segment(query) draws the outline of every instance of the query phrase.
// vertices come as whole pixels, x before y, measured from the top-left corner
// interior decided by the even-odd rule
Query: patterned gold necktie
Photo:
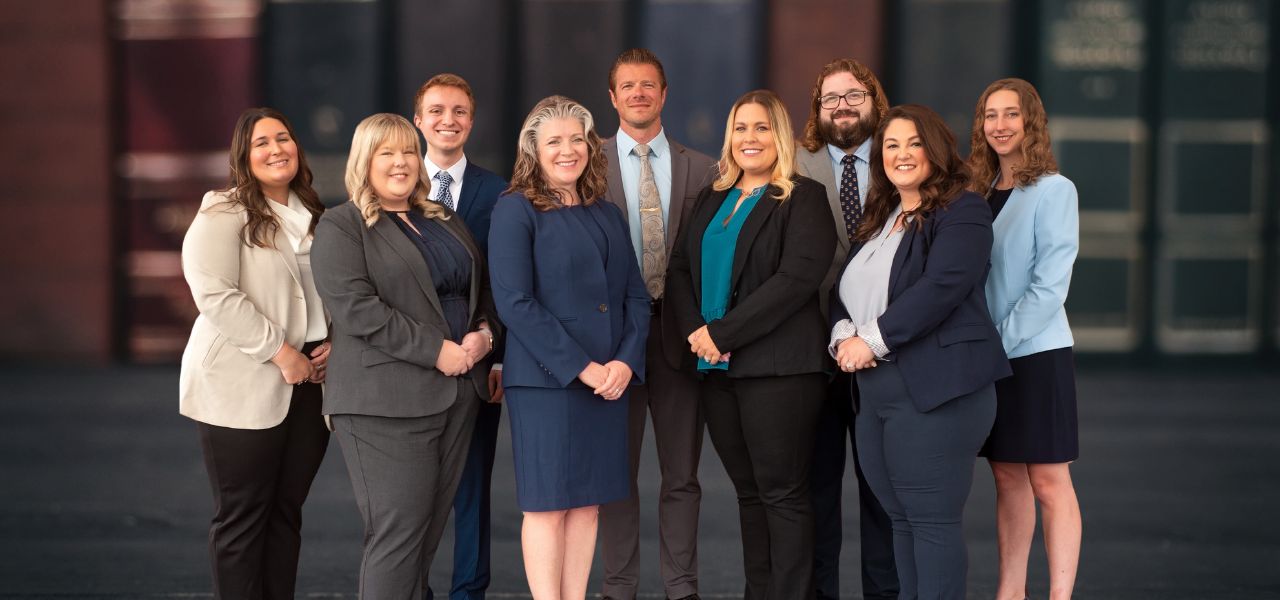
[[[640,158],[639,199],[639,208],[641,223],[641,241],[642,275],[651,297],[657,299],[662,297],[667,257],[665,247],[665,236],[662,209],[659,193],[649,159],[650,147],[646,144],[636,144],[634,151]]]

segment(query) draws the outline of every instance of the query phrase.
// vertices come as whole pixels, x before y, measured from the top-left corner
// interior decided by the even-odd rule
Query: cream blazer
[[[270,360],[286,342],[296,349],[302,348],[307,328],[307,307],[296,257],[282,228],[277,229],[273,249],[248,246],[238,238],[247,218],[242,206],[228,203],[226,192],[208,192],[185,237],[182,249],[182,267],[199,312],[182,358],[180,380],[180,413],[197,421],[218,426],[244,429],[265,429],[280,424],[287,415],[293,389]]]

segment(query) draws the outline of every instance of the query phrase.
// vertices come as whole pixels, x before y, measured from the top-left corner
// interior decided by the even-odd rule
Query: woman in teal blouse
[[[740,97],[730,111],[720,163],[720,177],[702,192],[672,251],[664,297],[691,345],[687,366],[703,374],[700,397],[711,439],[736,489],[740,509],[747,599],[808,598],[812,575],[813,519],[808,487],[814,432],[827,381],[826,325],[819,308],[818,292],[836,245],[834,221],[822,185],[795,174],[793,133],[784,105],[772,91],[757,90]]]

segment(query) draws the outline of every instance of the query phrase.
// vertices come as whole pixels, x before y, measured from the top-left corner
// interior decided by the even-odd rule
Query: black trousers
[[[197,423],[204,459],[214,496],[215,512],[209,532],[214,597],[221,600],[280,600],[293,599],[301,540],[302,507],[327,449],[329,434],[321,414],[322,393],[320,384],[306,383],[294,387],[289,411],[284,421],[272,428],[261,430],[236,429]]]
[[[735,488],[739,504],[745,576],[744,600],[807,600],[812,597],[813,513],[809,490],[809,472],[812,460],[814,430],[825,395],[826,375],[818,374],[732,379],[720,371],[708,374],[702,382],[701,397],[706,424],[714,446]]]
[[[868,483],[891,518],[894,537],[893,544],[902,600],[962,600],[966,597],[967,556],[962,527],[963,510],[970,491],[976,455],[992,427],[996,409],[994,384],[951,400],[927,412],[919,412],[912,403],[901,374],[895,363],[885,362],[856,374],[862,402],[856,421],[858,457]]]
[[[846,441],[851,446],[858,493],[862,596],[866,599],[896,599],[899,588],[892,543],[892,530],[889,517],[870,489],[858,464],[854,433],[856,390],[850,373],[838,372],[829,385],[816,430],[813,463],[811,474],[811,491],[815,517],[814,583],[817,599],[832,600],[840,597],[840,556],[843,539],[842,516],[842,488],[847,456]]]

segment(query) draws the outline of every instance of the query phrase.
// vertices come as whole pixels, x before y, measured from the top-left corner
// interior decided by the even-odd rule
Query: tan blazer
[[[277,228],[274,248],[249,247],[238,238],[247,218],[242,206],[228,203],[224,192],[207,192],[201,206],[184,239],[182,251],[183,272],[200,313],[196,320],[182,359],[180,379],[180,414],[216,426],[246,429],[266,429],[281,423],[288,412],[293,386],[285,382],[279,369],[270,360],[286,342],[296,349],[302,348],[307,327],[307,307],[296,257],[282,229]]]

